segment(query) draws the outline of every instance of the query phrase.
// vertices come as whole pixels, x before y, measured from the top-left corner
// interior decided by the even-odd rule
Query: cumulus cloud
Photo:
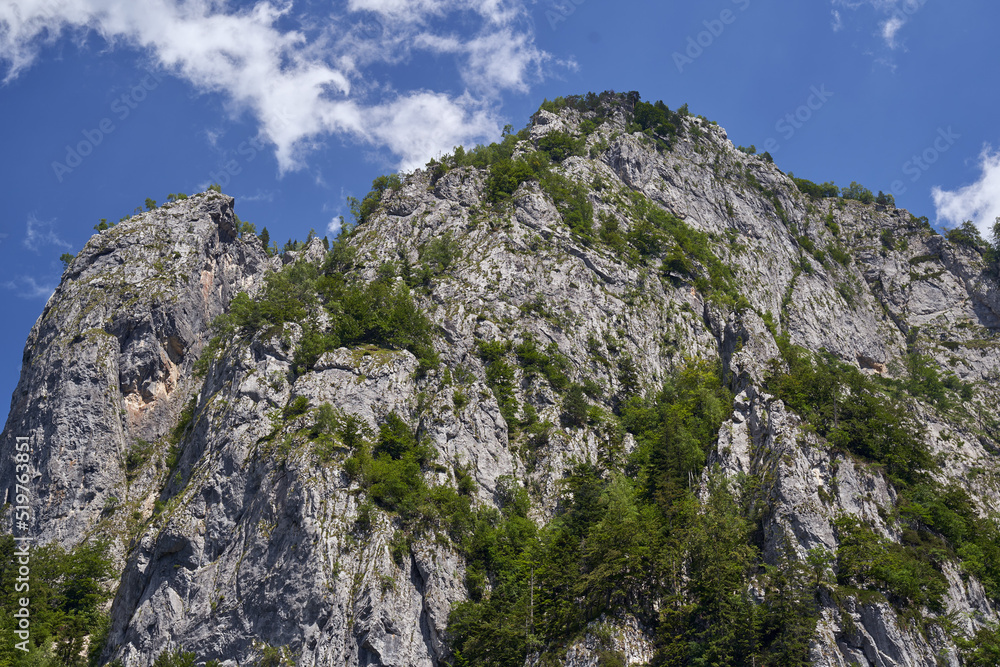
[[[6,0],[0,4],[0,63],[6,65],[5,83],[28,70],[46,44],[63,36],[96,33],[112,45],[143,49],[159,67],[204,91],[222,94],[234,113],[249,111],[257,118],[261,138],[273,145],[281,171],[295,170],[331,135],[345,135],[358,142],[386,148],[399,156],[399,167],[412,168],[456,145],[498,135],[500,122],[489,110],[498,93],[524,90],[541,79],[551,56],[537,47],[523,0],[350,0],[330,15],[305,17],[287,0],[262,0],[249,8],[231,9],[219,0]],[[417,90],[396,90],[389,81],[372,81],[372,65],[405,65],[419,52],[453,56],[466,90],[458,93]],[[460,37],[446,26],[459,20],[464,27]]]
[[[37,253],[42,246],[50,245],[67,250],[71,248],[71,245],[59,237],[56,232],[53,221],[46,221],[40,220],[32,214],[26,222],[26,227],[25,236],[22,243],[25,248]]]
[[[986,239],[991,238],[994,221],[1000,216],[1000,151],[995,151],[989,146],[985,146],[979,158],[981,173],[977,181],[953,191],[947,191],[937,187],[931,189],[938,219],[956,226],[967,220],[973,221]]]

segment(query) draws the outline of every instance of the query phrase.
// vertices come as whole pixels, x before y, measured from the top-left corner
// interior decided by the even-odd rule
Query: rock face
[[[191,369],[207,339],[211,319],[225,311],[233,294],[255,288],[268,262],[258,243],[247,243],[236,237],[231,198],[211,192],[134,217],[91,238],[69,267],[27,339],[19,381],[4,432],[4,442],[16,436],[29,437],[32,444],[33,523],[29,531],[40,540],[75,544],[99,528],[104,507],[142,505],[155,489],[150,479],[126,477],[126,458],[138,441],[155,442],[172,428],[185,401],[198,386]],[[12,502],[14,490],[13,459],[8,456],[0,465],[0,479],[6,502]]]
[[[437,452],[427,480],[447,482],[457,469],[469,471],[478,503],[495,504],[500,478],[513,478],[533,493],[533,518],[544,523],[557,508],[558,482],[572,461],[601,458],[603,439],[595,428],[555,428],[545,444],[529,455],[508,426],[477,351],[477,342],[533,339],[566,355],[570,380],[596,382],[604,394],[593,401],[609,410],[624,381],[614,360],[631,357],[641,387],[656,387],[689,356],[720,360],[737,398],[709,462],[734,479],[748,473],[769,481],[769,510],[763,524],[765,558],[772,558],[786,534],[799,560],[814,548],[837,549],[833,520],[841,513],[863,518],[890,541],[902,538],[890,514],[896,492],[880,470],[836,453],[763,385],[772,363],[781,364],[777,335],[812,351],[824,350],[872,375],[904,376],[907,351],[915,347],[975,389],[972,406],[996,406],[1000,373],[1000,290],[978,251],[954,245],[902,210],[837,199],[810,200],[773,164],[734,149],[722,129],[692,116],[666,151],[633,128],[627,99],[619,98],[594,130],[591,113],[540,111],[517,151],[527,151],[553,131],[579,135],[582,149],[553,168],[570,182],[584,185],[596,226],[589,241],[568,227],[554,199],[535,181],[525,181],[502,206],[486,201],[487,170],[470,167],[415,172],[381,195],[380,206],[349,240],[361,278],[374,281],[381,265],[426,266],[435,247],[449,255],[429,277],[419,301],[434,325],[440,367],[424,374],[412,353],[367,347],[325,352],[308,372],[294,373],[294,351],[304,335],[298,324],[228,342],[222,355],[196,373],[193,366],[210,338],[209,324],[239,291],[257,292],[265,273],[290,263],[326,261],[320,242],[278,261],[235,235],[231,199],[211,192],[136,217],[94,237],[75,260],[30,335],[3,442],[30,435],[38,495],[37,534],[71,545],[99,531],[114,536],[124,564],[105,657],[136,667],[177,646],[229,666],[252,662],[270,645],[299,665],[439,665],[449,659],[445,630],[452,605],[467,598],[463,557],[447,540],[419,536],[399,557],[397,518],[371,508],[339,455],[325,458],[293,437],[309,421],[288,408],[301,398],[311,409],[327,403],[375,431],[391,412],[404,417]],[[919,630],[888,603],[826,599],[810,655],[820,665],[961,665],[955,644],[941,632]],[[631,257],[610,239],[638,229],[642,207],[663,210],[708,236],[714,253],[731,272],[738,302],[710,298],[710,288]],[[997,431],[915,403],[944,480],[968,488],[983,514],[1000,510],[996,471]],[[630,664],[645,664],[654,654],[651,633],[623,610],[567,647],[565,665],[597,665],[601,648],[617,651]],[[947,565],[946,611],[967,633],[997,620],[996,610],[977,580]],[[546,382],[518,371],[514,397],[558,425],[563,401]],[[1,457],[0,483],[11,494],[10,456]]]

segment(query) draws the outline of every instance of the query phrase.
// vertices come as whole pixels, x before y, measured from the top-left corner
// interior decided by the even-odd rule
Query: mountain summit
[[[235,217],[233,200],[216,190],[180,199],[101,231],[75,256],[30,335],[4,435],[0,474],[12,521],[24,479],[14,454],[16,436],[30,441],[31,521],[20,529],[66,560],[99,543],[111,569],[109,618],[102,624],[97,592],[80,627],[51,626],[57,646],[91,646],[95,664],[348,665],[986,665],[999,649],[1000,543],[997,526],[1000,377],[1000,251],[966,227],[941,236],[926,222],[857,184],[842,189],[790,177],[753,149],[738,149],[712,121],[628,94],[605,93],[545,102],[527,128],[495,144],[448,155],[410,174],[381,177],[354,207],[356,220],[333,243],[315,238],[272,251]],[[61,582],[84,580],[71,568]]]

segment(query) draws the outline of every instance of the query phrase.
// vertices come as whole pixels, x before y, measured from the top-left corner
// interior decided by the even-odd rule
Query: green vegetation
[[[509,341],[495,341],[489,342],[477,341],[477,352],[486,365],[486,381],[497,401],[509,429],[516,430],[517,418],[519,407],[514,392],[514,369],[507,363],[505,356],[511,351],[511,345]]]
[[[792,177],[793,182],[800,191],[814,199],[818,199],[838,196],[840,191],[836,185],[832,182],[827,182],[820,185],[806,179]]]
[[[678,284],[682,281],[689,281],[704,294],[719,302],[739,307],[745,307],[745,300],[739,293],[732,270],[713,252],[710,236],[689,226],[686,222],[666,212],[641,195],[634,193],[631,198],[633,223],[631,228],[624,236],[624,240],[631,248],[633,261],[648,261],[654,258],[662,258],[661,273],[665,279]],[[602,236],[606,224],[602,220]]]
[[[691,362],[670,380],[653,399],[631,395],[621,403],[621,426],[636,437],[639,448],[621,467],[579,463],[564,480],[560,508],[552,522],[540,529],[527,518],[528,498],[524,490],[510,482],[497,486],[501,510],[479,510],[466,545],[469,601],[455,606],[448,625],[456,665],[518,665],[530,651],[540,651],[543,665],[557,657],[592,621],[626,607],[657,632],[656,665],[710,664],[807,665],[809,643],[818,615],[813,585],[804,566],[785,556],[760,579],[766,594],[762,605],[748,594],[750,579],[761,567],[761,555],[754,543],[754,525],[744,504],[723,479],[713,476],[709,502],[701,508],[688,481],[700,473],[721,423],[731,406],[732,396],[721,384],[718,368],[703,362]],[[616,664],[610,650],[605,658]]]
[[[457,543],[461,543],[470,531],[473,520],[471,498],[448,485],[429,486],[424,480],[424,472],[430,468],[434,451],[418,439],[406,422],[395,413],[390,413],[380,427],[375,442],[371,442],[364,431],[352,435],[351,447],[353,452],[345,462],[345,470],[350,477],[358,481],[370,502],[397,518],[400,526],[407,535],[419,535],[429,531],[444,533]],[[362,509],[356,529],[364,533],[370,529],[372,508]],[[402,559],[402,553],[395,553],[396,558]]]
[[[152,455],[154,450],[154,444],[141,439],[138,439],[126,453],[124,463],[127,481],[132,481],[139,475],[144,465],[148,462]]]
[[[819,185],[806,179],[797,178],[789,174],[799,191],[815,200],[826,198],[835,198],[839,197],[845,200],[855,200],[867,204],[873,203],[882,208],[895,208],[895,201],[893,195],[884,193],[880,190],[877,196],[873,195],[871,191],[856,182],[852,182],[849,187],[839,188],[831,181]]]
[[[87,542],[67,551],[54,543],[29,549],[30,580],[18,584],[19,546],[11,535],[2,535],[0,539],[0,580],[3,593],[0,597],[0,634],[5,638],[0,647],[0,665],[21,664],[82,667],[87,664],[96,665],[108,631],[109,619],[102,609],[111,596],[104,583],[112,574],[111,562],[107,555],[108,545],[103,542]],[[21,598],[27,599],[30,616],[30,637],[27,655],[15,648],[18,619],[14,615],[20,608]],[[89,660],[82,655],[89,635]]]
[[[768,382],[768,388],[811,425],[833,446],[845,453],[850,453],[883,464],[891,481],[905,486],[923,478],[923,472],[931,468],[932,459],[924,444],[925,428],[915,420],[905,404],[888,396],[886,392],[852,366],[840,362],[828,353],[817,355],[815,359],[803,349],[783,343],[783,353],[790,370],[786,373],[774,372]]]
[[[413,300],[406,284],[395,284],[394,267],[386,265],[376,280],[370,283],[353,280],[342,271],[353,261],[342,236],[335,244],[322,268],[305,261],[293,262],[281,271],[267,275],[261,295],[256,300],[242,293],[233,298],[228,313],[218,317],[212,324],[215,336],[203,356],[203,371],[223,342],[237,337],[246,338],[258,333],[272,335],[280,332],[286,323],[299,323],[304,331],[294,354],[295,370],[299,374],[308,372],[323,353],[337,348],[370,345],[396,350],[408,350],[420,359],[421,372],[437,365],[437,356],[432,347],[430,323]],[[320,326],[320,314],[325,310],[327,325]]]
[[[629,127],[630,131],[638,129],[654,140],[658,148],[665,150],[670,149],[670,143],[683,127],[682,118],[684,114],[680,111],[672,112],[661,100],[652,104],[640,101],[638,93],[629,93],[628,98],[633,102],[635,128]]]
[[[567,158],[574,155],[582,155],[584,144],[584,138],[576,139],[564,132],[555,131],[545,135],[539,140],[537,145],[539,150],[547,155],[552,162],[557,163],[561,163]]]
[[[388,191],[398,191],[402,185],[401,180],[397,174],[381,175],[372,181],[372,190],[360,201],[353,197],[348,197],[347,202],[357,225],[363,224],[371,219],[379,209],[383,195]]]
[[[886,592],[892,601],[901,606],[926,606],[933,611],[940,612],[944,609],[942,598],[949,585],[940,570],[940,555],[935,552],[913,548],[913,544],[897,544],[880,537],[870,528],[853,516],[843,515],[835,520],[839,546],[837,551],[838,583],[845,586],[872,587]]]
[[[197,658],[193,652],[186,652],[178,648],[172,652],[166,650],[160,653],[154,662],[152,667],[194,667]]]
[[[994,626],[990,628],[980,628],[971,639],[959,638],[958,643],[962,651],[962,656],[966,667],[994,667],[1000,663],[1000,627]]]
[[[945,234],[946,238],[954,244],[981,252],[986,251],[989,246],[983,238],[976,225],[971,221],[965,221],[958,227],[949,229]]]
[[[941,486],[928,473],[938,469],[927,448],[925,428],[914,419],[907,403],[917,396],[943,408],[953,405],[952,394],[965,397],[971,389],[950,376],[943,381],[928,359],[911,350],[908,360],[909,377],[902,380],[874,380],[825,353],[811,357],[803,350],[780,342],[789,372],[772,374],[767,386],[838,451],[880,464],[897,491],[895,512],[903,527],[902,544],[889,542],[852,516],[841,516],[836,522],[838,537],[838,580],[841,585],[880,591],[897,606],[943,611],[942,597],[948,586],[941,569],[945,561],[958,561],[963,571],[978,578],[992,599],[1000,598],[1000,530],[992,519],[980,517],[966,491],[958,486]]]
[[[841,189],[841,198],[859,201],[865,204],[870,204],[875,201],[875,197],[871,191],[856,182],[852,182],[849,186]]]

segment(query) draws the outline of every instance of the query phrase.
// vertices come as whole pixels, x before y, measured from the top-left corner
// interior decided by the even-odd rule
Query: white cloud
[[[45,221],[37,219],[34,215],[30,215],[27,219],[25,237],[21,243],[30,250],[37,253],[41,246],[52,245],[64,249],[70,249],[71,245],[63,240],[56,234],[53,221]]]
[[[33,278],[29,276],[21,276],[16,279],[11,281],[7,281],[3,283],[3,288],[16,292],[16,296],[20,298],[31,299],[43,298],[48,299],[54,291],[55,286],[48,284],[40,284]]]
[[[552,57],[536,46],[523,0],[348,0],[345,11],[328,17],[307,19],[292,11],[292,0],[262,0],[249,9],[231,10],[220,0],[4,0],[0,5],[0,62],[7,65],[5,82],[11,81],[32,65],[45,45],[64,35],[82,36],[94,31],[113,46],[126,46],[145,50],[159,67],[205,91],[222,94],[234,115],[249,110],[258,120],[261,139],[273,145],[281,171],[295,170],[331,135],[339,135],[399,154],[401,168],[411,168],[456,145],[499,135],[499,123],[487,109],[501,91],[522,91],[543,78],[542,68]],[[372,81],[371,65],[405,65],[416,52],[452,55],[467,92],[455,94],[423,90],[395,90],[385,81]],[[464,26],[460,37],[441,27],[442,22],[453,17]],[[286,27],[298,20],[296,29]]]
[[[343,224],[343,217],[339,215],[332,218],[328,224],[327,229],[328,235],[332,236],[336,236],[341,231]]]
[[[888,46],[892,49],[897,48],[896,36],[906,21],[902,17],[894,16],[884,22],[882,26],[882,35]]]
[[[991,237],[994,222],[1000,215],[1000,151],[994,152],[991,146],[985,146],[979,157],[981,173],[977,181],[953,191],[946,191],[937,186],[931,189],[938,219],[946,221],[954,227],[967,220],[972,220],[987,240]]]
[[[887,18],[878,20],[878,33],[888,47],[894,50],[899,47],[898,34],[908,21],[915,14],[926,4],[927,0],[830,0],[834,6],[852,10],[856,10],[862,7],[870,7]],[[835,9],[833,12],[835,19],[832,27],[835,32],[843,28],[844,23],[840,12]]]

